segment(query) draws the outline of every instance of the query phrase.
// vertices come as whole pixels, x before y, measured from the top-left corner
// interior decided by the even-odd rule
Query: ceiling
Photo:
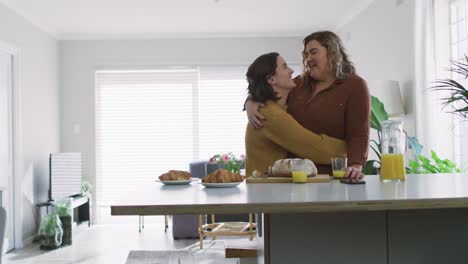
[[[212,37],[289,36],[302,36],[316,30],[321,30],[325,29],[336,30],[347,23],[355,16],[368,7],[375,0],[237,0],[59,0],[0,0],[5,5],[34,24],[38,27],[59,39],[118,39]]]

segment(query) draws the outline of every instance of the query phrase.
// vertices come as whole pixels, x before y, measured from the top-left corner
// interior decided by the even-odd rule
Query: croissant
[[[159,176],[159,180],[164,181],[171,181],[188,180],[191,178],[191,174],[190,173],[186,171],[170,170],[170,171]]]
[[[239,174],[234,173],[224,169],[219,169],[211,173],[202,179],[203,184],[204,183],[221,183],[238,182],[242,182],[245,178],[246,177]]]

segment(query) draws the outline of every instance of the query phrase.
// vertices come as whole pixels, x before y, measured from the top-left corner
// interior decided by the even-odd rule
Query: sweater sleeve
[[[286,150],[300,157],[309,159],[318,164],[330,164],[333,157],[341,157],[346,156],[346,145],[345,141],[324,135],[325,134],[319,135],[314,133],[301,126],[291,115],[275,106],[270,105],[267,107],[262,109],[262,113],[266,119],[264,123],[263,132],[268,138]]]
[[[366,162],[368,153],[369,144],[370,122],[370,97],[367,85],[364,80],[360,79],[352,86],[352,93],[347,104],[345,116],[345,138],[348,148],[348,165],[358,164],[362,165]]]

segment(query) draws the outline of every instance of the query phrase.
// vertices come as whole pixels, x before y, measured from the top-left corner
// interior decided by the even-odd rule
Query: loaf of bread
[[[202,182],[205,183],[223,183],[238,182],[242,182],[245,178],[246,177],[239,174],[234,173],[224,169],[219,169],[215,171],[206,176],[206,177],[202,178]]]
[[[173,181],[188,180],[191,178],[191,174],[190,173],[186,171],[170,170],[170,171],[159,176],[159,180],[164,181]]]
[[[299,159],[280,159],[275,162],[273,166],[269,168],[269,175],[273,177],[292,177],[291,161],[294,160],[301,160]],[[317,174],[317,168],[311,160],[305,159],[304,160],[306,164],[306,172],[308,176],[309,177],[318,175]]]

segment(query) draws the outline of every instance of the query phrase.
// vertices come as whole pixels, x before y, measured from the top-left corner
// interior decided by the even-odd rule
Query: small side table
[[[39,211],[42,207],[46,207],[46,214],[49,214],[49,208],[51,208],[55,205],[50,201],[46,202],[36,204],[36,207],[40,208],[39,209]]]
[[[79,196],[70,197],[67,199],[71,199],[70,205],[72,212],[72,220],[78,223],[85,222],[87,221],[89,226],[91,225],[90,202],[91,201],[90,197],[78,195]],[[35,206],[39,208],[39,211],[42,207],[46,207],[46,213],[49,214],[54,206],[54,201],[46,201],[48,202],[39,203]]]
[[[253,215],[251,212],[249,215],[249,222],[224,222],[216,223],[214,214],[211,215],[212,224],[204,224],[204,215],[199,215],[199,223],[200,245],[200,249],[203,249],[203,242],[204,236],[211,236],[215,240],[217,236],[249,236],[249,240],[252,241],[256,233],[256,225],[253,221]]]

